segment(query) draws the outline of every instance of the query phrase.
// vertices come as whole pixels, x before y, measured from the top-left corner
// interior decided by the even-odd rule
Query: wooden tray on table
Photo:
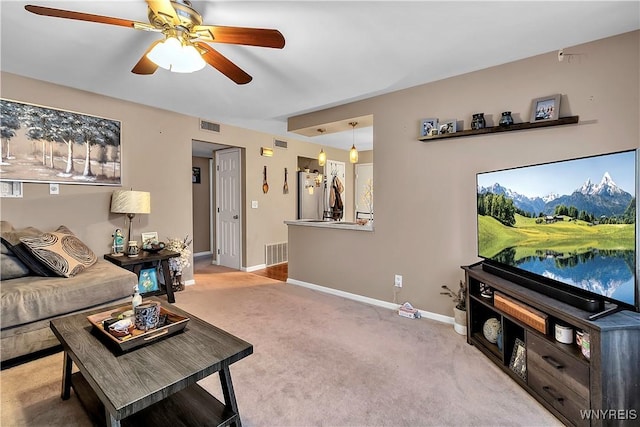
[[[114,349],[118,352],[125,352],[154,342],[182,331],[184,330],[190,318],[174,313],[164,307],[160,307],[160,316],[166,315],[166,321],[164,325],[147,331],[142,331],[134,328],[130,334],[122,337],[117,337],[108,332],[103,325],[104,320],[116,318],[120,314],[131,309],[131,304],[96,314],[86,317],[93,326],[93,331],[110,347]]]

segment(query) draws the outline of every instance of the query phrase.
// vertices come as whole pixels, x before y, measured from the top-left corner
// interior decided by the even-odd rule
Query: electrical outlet
[[[50,189],[49,187],[50,195],[55,195],[59,194],[59,184],[57,183],[50,183]]]
[[[396,288],[397,287],[401,288],[402,286],[402,275],[395,274],[394,284]]]

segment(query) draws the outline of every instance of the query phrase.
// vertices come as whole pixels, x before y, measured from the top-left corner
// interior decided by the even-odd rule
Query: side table
[[[179,253],[167,250],[163,250],[156,253],[152,253],[142,250],[137,257],[129,257],[126,255],[116,256],[112,254],[105,254],[103,258],[121,267],[134,272],[139,278],[141,270],[145,264],[153,266],[160,264],[162,273],[164,278],[164,290],[160,290],[146,293],[142,296],[149,296],[162,295],[166,293],[168,302],[174,303],[175,299],[172,284],[172,280],[169,268],[168,261],[170,258],[179,257]]]

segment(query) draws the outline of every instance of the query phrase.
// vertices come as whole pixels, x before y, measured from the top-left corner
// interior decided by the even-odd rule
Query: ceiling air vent
[[[287,149],[288,145],[288,142],[286,141],[275,139],[274,142],[274,146],[280,148]]]
[[[203,130],[218,133],[220,133],[220,124],[215,123],[203,120],[200,120],[200,129]]]

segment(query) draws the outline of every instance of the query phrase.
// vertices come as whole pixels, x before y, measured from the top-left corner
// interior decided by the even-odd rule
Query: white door
[[[355,179],[355,190],[356,194],[355,205],[355,209],[354,218],[357,214],[357,212],[361,212],[361,218],[365,218],[369,219],[370,208],[373,213],[373,199],[370,198],[371,207],[368,206],[369,200],[366,200],[364,195],[368,185],[373,186],[373,163],[366,163],[364,164],[356,164],[355,169],[356,176]]]
[[[217,224],[216,230],[217,240],[217,264],[236,269],[241,269],[241,255],[242,251],[241,244],[242,223],[241,174],[241,151],[237,148],[215,151],[216,163],[216,202]]]

